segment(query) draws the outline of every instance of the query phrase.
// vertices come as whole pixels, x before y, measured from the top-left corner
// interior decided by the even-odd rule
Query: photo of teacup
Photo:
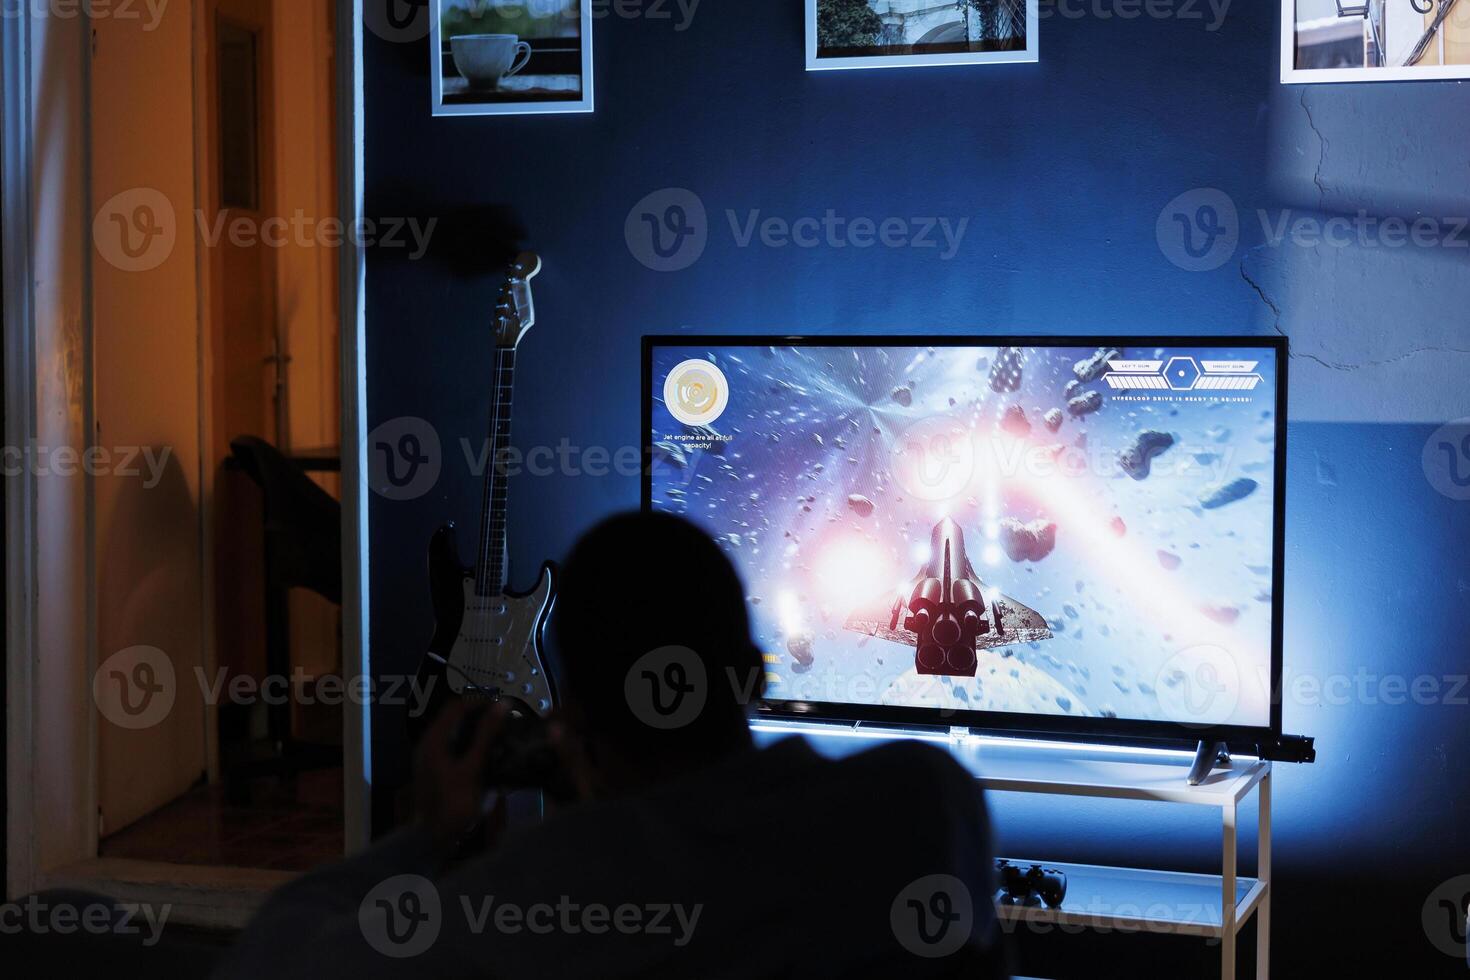
[[[471,87],[479,89],[496,89],[504,77],[515,74],[524,68],[531,56],[531,46],[512,34],[475,34],[454,36],[449,39],[454,65]]]

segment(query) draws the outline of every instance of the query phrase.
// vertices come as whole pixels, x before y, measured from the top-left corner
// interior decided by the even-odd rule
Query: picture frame
[[[1280,32],[1281,82],[1285,84],[1470,79],[1470,0],[1283,0]]]
[[[429,0],[432,109],[434,116],[512,115],[591,112],[594,108],[592,0]]]
[[[805,0],[806,36],[806,67],[807,71],[926,66],[1023,63],[1039,61],[1039,0],[961,0],[947,5],[928,0]]]

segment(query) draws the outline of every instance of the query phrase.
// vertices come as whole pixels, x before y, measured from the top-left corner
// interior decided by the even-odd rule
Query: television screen
[[[1172,735],[1280,731],[1271,695],[1278,678],[1284,347],[1274,339],[1204,338],[683,338],[645,341],[646,506],[688,518],[713,535],[737,567],[747,587],[755,639],[766,658],[766,708],[779,713],[1045,731]]]

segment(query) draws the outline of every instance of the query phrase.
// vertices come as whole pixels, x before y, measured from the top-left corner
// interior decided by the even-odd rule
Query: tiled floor
[[[144,859],[186,864],[215,865],[294,871],[303,871],[343,855],[342,772],[337,768],[298,775],[294,794],[287,792],[278,781],[259,780],[249,805],[226,803],[221,787],[202,786],[102,841],[99,848],[102,857]]]

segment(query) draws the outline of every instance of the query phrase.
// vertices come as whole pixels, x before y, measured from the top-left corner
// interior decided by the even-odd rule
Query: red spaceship
[[[876,607],[856,610],[845,623],[845,628],[915,647],[915,663],[918,674],[975,676],[977,664],[977,651],[1019,642],[1047,639],[1053,635],[1039,612],[1009,597],[993,591],[988,596],[966,555],[962,529],[948,517],[935,525],[931,539],[931,555],[927,564],[919,570],[906,597],[901,595]]]

